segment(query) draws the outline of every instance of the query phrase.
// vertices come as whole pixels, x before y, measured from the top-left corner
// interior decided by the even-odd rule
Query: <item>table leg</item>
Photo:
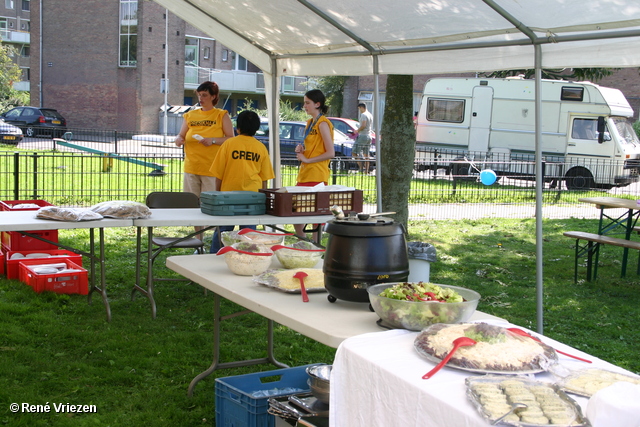
[[[214,294],[214,338],[213,361],[209,368],[195,377],[191,382],[188,388],[188,396],[191,397],[197,383],[219,369],[247,366],[266,363],[270,363],[281,368],[288,368],[289,366],[276,360],[274,355],[273,322],[271,319],[267,319],[268,323],[267,334],[267,357],[247,360],[220,363],[220,323],[225,320],[244,314],[252,313],[250,310],[245,310],[225,316],[220,316],[220,312],[221,298],[218,294]]]
[[[91,305],[91,297],[93,292],[96,291],[100,293],[104,305],[105,305],[107,316],[107,321],[111,322],[111,312],[109,303],[106,292],[106,260],[104,244],[104,228],[99,228],[99,249],[100,255],[96,257],[95,244],[95,233],[93,227],[90,230],[90,252],[91,284],[91,288],[89,292],[88,301]],[[96,285],[96,262],[99,262],[100,278],[100,286]]]

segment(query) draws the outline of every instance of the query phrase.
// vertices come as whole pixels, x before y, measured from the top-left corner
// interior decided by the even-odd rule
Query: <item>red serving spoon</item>
[[[245,254],[256,256],[270,256],[274,254],[270,253],[263,253],[251,252],[238,249],[235,248],[231,246],[225,246],[219,250],[216,254],[217,255],[221,255],[231,251],[233,251]]]
[[[308,276],[308,274],[304,272],[300,271],[293,276],[293,277],[298,279],[300,280],[300,284],[302,297],[302,301],[305,302],[309,302],[309,300],[304,283],[304,278]]]
[[[507,330],[515,334],[522,336],[528,337],[538,342],[542,342],[541,340],[525,331],[518,328],[507,328]],[[560,351],[561,350],[554,349],[556,352],[562,354],[566,356],[571,357],[584,362],[588,363],[592,363],[592,361]]]
[[[424,375],[423,375],[422,379],[429,379],[434,375],[448,362],[459,347],[468,346],[473,346],[478,342],[468,337],[459,337],[453,341],[453,347],[444,359],[430,371]]]

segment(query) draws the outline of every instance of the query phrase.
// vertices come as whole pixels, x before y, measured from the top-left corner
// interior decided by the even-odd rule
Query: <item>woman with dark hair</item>
[[[305,130],[304,144],[300,144],[296,148],[297,158],[301,163],[297,179],[297,186],[314,186],[321,183],[328,184],[330,173],[329,167],[330,159],[335,156],[333,141],[333,125],[325,116],[328,110],[324,94],[318,89],[307,91],[304,97],[304,111],[312,117],[308,121]],[[296,224],[294,227],[298,236],[304,237],[304,224]]]
[[[198,196],[205,191],[215,191],[214,177],[210,171],[211,166],[221,145],[229,138],[234,136],[233,125],[227,111],[215,107],[219,99],[219,86],[214,82],[208,81],[199,85],[196,91],[200,108],[193,109],[184,114],[182,127],[174,143],[179,147],[184,146],[185,154],[184,164],[183,187],[184,191],[193,193]],[[197,236],[201,241],[203,236]],[[197,231],[203,227],[196,227]]]

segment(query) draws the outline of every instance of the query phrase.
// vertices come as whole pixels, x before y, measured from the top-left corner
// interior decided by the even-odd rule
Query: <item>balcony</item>
[[[220,87],[225,92],[264,93],[265,89],[263,73],[255,73],[243,71],[210,69],[192,66],[185,66],[185,89],[196,89],[200,83],[208,80],[215,81]],[[293,76],[281,76],[281,94],[302,95],[307,91],[307,83],[309,79],[307,77]]]
[[[15,31],[3,29],[0,32],[0,36],[3,42],[17,43],[21,43],[30,44],[30,33],[22,31]]]

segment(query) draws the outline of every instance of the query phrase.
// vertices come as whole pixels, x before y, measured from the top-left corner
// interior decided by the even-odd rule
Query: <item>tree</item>
[[[322,91],[326,98],[326,104],[329,105],[329,115],[340,116],[344,101],[344,90],[348,77],[344,76],[325,76],[317,79],[317,88]]]
[[[415,152],[415,129],[413,123],[413,75],[388,75],[386,87],[386,102],[381,130],[380,155],[381,169],[381,183],[382,205],[383,211],[391,211],[396,212],[395,219],[407,228],[408,222],[408,199],[414,164]]]
[[[0,44],[0,111],[4,111],[16,105],[21,105],[21,98],[23,98],[19,92],[13,88],[13,83],[19,80],[21,75],[21,71],[19,67],[10,57],[15,56],[15,49],[12,47],[4,44]]]

